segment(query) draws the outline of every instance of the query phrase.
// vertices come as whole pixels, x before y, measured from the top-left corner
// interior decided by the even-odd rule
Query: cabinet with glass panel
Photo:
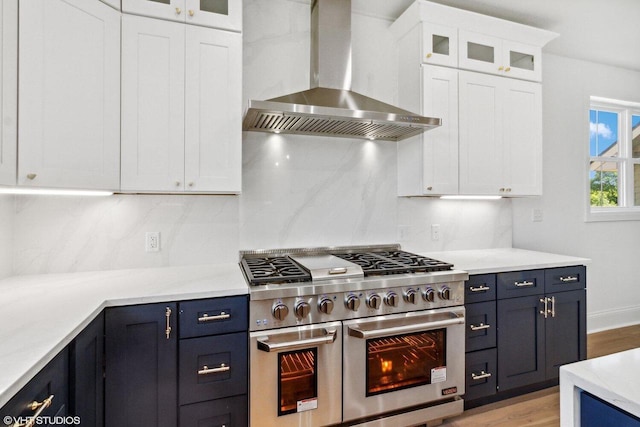
[[[123,12],[153,17],[191,24],[236,31],[242,31],[242,0],[122,0],[122,8]]]

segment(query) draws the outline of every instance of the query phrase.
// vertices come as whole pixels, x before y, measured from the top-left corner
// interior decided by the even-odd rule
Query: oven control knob
[[[369,295],[367,299],[367,306],[372,309],[376,309],[376,310],[380,308],[382,300],[380,296],[376,293],[372,293],[374,294]]]
[[[306,317],[310,312],[310,306],[307,302],[303,301],[299,301],[295,306],[295,313],[298,318],[302,319]]]
[[[359,307],[360,303],[358,296],[353,294],[350,294],[346,297],[345,302],[345,306],[349,309],[353,311],[357,311]]]
[[[404,293],[404,298],[407,303],[416,304],[416,294],[417,294],[416,290],[412,288],[408,288]]]
[[[423,299],[428,302],[434,302],[435,298],[435,294],[434,290],[430,287],[427,287],[423,293]]]
[[[386,305],[394,307],[397,307],[398,303],[398,296],[395,292],[391,291],[387,293],[385,297],[385,301]]]
[[[334,303],[331,299],[327,297],[322,297],[318,303],[318,307],[319,311],[325,314],[331,314],[332,311],[334,307]]]
[[[273,305],[272,313],[275,319],[282,321],[285,319],[288,314],[289,310],[287,306],[280,302]]]
[[[449,300],[450,298],[450,289],[448,286],[444,286],[440,289],[439,294],[440,298],[443,300]]]

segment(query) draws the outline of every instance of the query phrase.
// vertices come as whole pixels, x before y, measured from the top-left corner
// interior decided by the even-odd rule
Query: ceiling
[[[638,51],[637,43],[640,38],[640,0],[433,0],[433,2],[451,6],[521,23],[556,32],[560,35],[543,49],[546,52],[640,71],[640,55]],[[415,0],[352,0],[353,12],[395,20]]]

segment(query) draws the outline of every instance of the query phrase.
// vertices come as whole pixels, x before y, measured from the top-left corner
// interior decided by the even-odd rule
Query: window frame
[[[634,206],[634,165],[640,165],[640,158],[632,158],[632,116],[640,116],[640,103],[596,97],[590,97],[590,103],[587,116],[590,122],[590,112],[594,110],[618,113],[618,157],[604,157],[592,156],[587,144],[586,179],[586,193],[585,202],[586,210],[585,221],[589,222],[596,221],[613,221],[640,220],[640,206]],[[597,207],[591,206],[590,164],[595,160],[618,163],[618,207]]]

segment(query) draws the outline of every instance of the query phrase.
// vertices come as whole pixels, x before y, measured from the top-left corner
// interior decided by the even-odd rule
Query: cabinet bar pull
[[[551,302],[551,317],[555,318],[555,296],[553,296],[550,298]]]
[[[221,320],[230,319],[231,315],[223,311],[218,315],[209,315],[205,313],[200,317],[198,318],[198,322],[205,322]]]
[[[480,380],[488,378],[492,376],[492,374],[490,373],[488,373],[483,370],[479,373],[481,374],[471,373],[472,380]]]
[[[529,281],[525,280],[521,282],[516,281],[514,284],[517,287],[527,287],[534,286],[535,283],[533,281]]]
[[[33,427],[36,423],[45,409],[51,406],[54,396],[55,395],[51,395],[41,402],[34,401],[27,406],[31,411],[36,411],[33,416],[29,417],[26,423],[15,423],[10,426],[13,427]]]
[[[544,315],[545,319],[548,317],[548,298],[544,297],[546,298],[540,298],[540,302],[544,303],[544,309],[539,312],[539,313]]]
[[[487,324],[481,323],[478,325],[470,325],[470,329],[473,331],[483,330],[485,329],[489,329],[491,326]]]
[[[570,282],[574,282],[579,280],[578,277],[574,276],[561,276],[559,279],[560,281],[565,283]]]
[[[166,307],[166,313],[165,311],[166,321],[166,330],[165,328],[166,338],[167,340],[170,339],[170,336],[172,329],[170,325],[170,317],[172,312],[170,308],[168,307]]]
[[[489,289],[491,288],[485,285],[481,285],[477,287],[470,286],[469,289],[472,292],[483,292],[491,290]]]
[[[228,366],[223,363],[219,366],[221,367],[213,368],[208,368],[208,366],[204,365],[202,369],[198,370],[198,375],[205,375],[219,373],[226,372],[230,370],[230,366]]]

